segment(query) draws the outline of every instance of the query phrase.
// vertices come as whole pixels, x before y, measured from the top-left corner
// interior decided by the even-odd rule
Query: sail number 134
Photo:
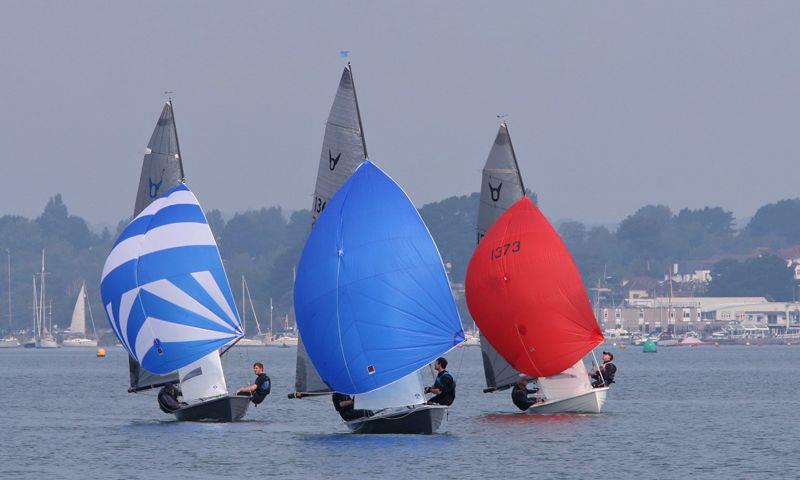
[[[498,259],[509,254],[519,252],[521,248],[521,244],[520,241],[514,241],[512,242],[503,244],[503,245],[496,247],[490,251],[492,261],[493,260]]]

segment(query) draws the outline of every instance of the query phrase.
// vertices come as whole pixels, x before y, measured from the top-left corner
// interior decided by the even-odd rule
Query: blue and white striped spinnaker
[[[196,197],[185,184],[181,183],[154,201],[130,222],[117,239],[107,259],[102,273],[101,294],[110,325],[125,348],[144,369],[160,375],[173,372],[201,358],[243,335],[240,320],[214,237]]]

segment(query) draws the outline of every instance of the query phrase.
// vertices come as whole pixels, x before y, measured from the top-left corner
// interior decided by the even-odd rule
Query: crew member
[[[178,401],[178,395],[180,393],[174,384],[170,383],[161,388],[158,394],[157,398],[160,409],[166,413],[172,413],[178,410],[182,407],[188,405],[187,403]]]
[[[253,363],[253,371],[256,376],[254,383],[248,386],[237,389],[236,395],[249,396],[253,404],[257,405],[263,402],[267,395],[269,395],[271,390],[271,380],[264,372],[264,365],[260,362]]]
[[[527,387],[530,379],[521,374],[512,390],[512,401],[520,410],[525,411],[533,405],[539,402],[540,399],[527,397],[530,394],[534,394],[538,392],[539,388],[529,389]]]
[[[590,373],[591,378],[593,379],[592,386],[595,388],[607,387],[614,383],[614,380],[617,368],[612,362],[613,360],[613,354],[604,350],[602,357],[603,362],[599,369],[595,367]]]
[[[354,399],[350,396],[342,393],[334,392],[332,395],[332,399],[334,407],[344,421],[348,421],[353,420],[367,416],[371,416],[373,412],[366,410],[354,408]]]
[[[436,395],[427,402],[430,404],[449,406],[454,402],[456,384],[454,378],[446,369],[448,362],[444,357],[439,357],[435,362],[434,367],[438,373],[433,386],[425,387],[425,393],[432,393]]]

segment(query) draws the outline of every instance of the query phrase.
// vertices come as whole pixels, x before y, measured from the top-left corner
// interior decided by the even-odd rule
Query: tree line
[[[712,277],[707,293],[715,295],[765,295],[775,300],[791,300],[795,294],[793,273],[784,260],[774,255],[781,248],[800,244],[800,225],[793,220],[800,217],[800,199],[790,199],[762,206],[742,230],[734,229],[734,214],[719,207],[680,210],[676,214],[664,205],[644,206],[625,218],[615,230],[568,220],[558,224],[558,231],[577,263],[588,287],[600,282],[613,283],[635,276],[663,278],[669,265],[678,261],[713,260]],[[41,254],[45,250],[48,308],[52,302],[53,323],[66,329],[81,284],[86,281],[92,314],[99,328],[107,326],[98,291],[102,266],[117,234],[128,222],[122,220],[115,231],[93,232],[83,218],[70,214],[60,195],[54,195],[46,204],[40,216],[32,219],[15,215],[0,216],[0,253],[11,259],[11,323],[8,314],[8,281],[5,261],[0,276],[0,330],[27,328],[32,324],[33,280],[39,281]],[[206,213],[216,238],[238,304],[241,300],[241,277],[245,276],[262,328],[266,328],[272,300],[276,329],[280,328],[286,316],[291,316],[292,290],[294,270],[310,228],[310,211],[302,210],[288,214],[278,206],[237,213],[227,218],[215,209]],[[475,246],[478,193],[448,198],[422,206],[420,212],[439,248],[454,283],[463,283],[469,259]],[[465,315],[466,309],[462,299],[459,306]],[[253,317],[248,304],[248,319]],[[251,319],[248,330],[254,327]]]

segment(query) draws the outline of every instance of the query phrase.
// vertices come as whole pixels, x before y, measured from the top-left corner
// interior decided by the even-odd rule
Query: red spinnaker
[[[466,279],[466,299],[471,315],[482,332],[494,348],[517,370],[531,376],[551,376],[562,372],[570,367],[603,341],[604,337],[597,323],[577,267],[567,249],[556,232],[534,203],[527,197],[523,197],[504,213],[488,231],[477,247],[469,263]]]

